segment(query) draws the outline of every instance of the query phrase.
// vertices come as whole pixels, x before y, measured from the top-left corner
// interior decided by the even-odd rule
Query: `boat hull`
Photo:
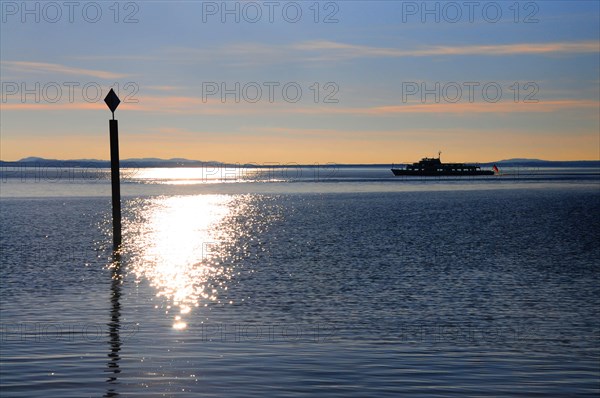
[[[414,176],[425,177],[448,176],[479,176],[494,175],[494,171],[484,170],[462,171],[435,171],[413,170],[395,169],[391,169],[391,170],[395,176]]]

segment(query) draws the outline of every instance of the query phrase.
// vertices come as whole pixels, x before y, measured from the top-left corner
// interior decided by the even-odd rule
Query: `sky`
[[[2,85],[0,105],[0,159],[8,161],[34,156],[57,159],[109,159],[108,122],[112,115],[102,100],[112,87],[122,101],[114,116],[119,122],[121,158],[183,158],[234,163],[281,164],[371,163],[388,164],[418,161],[421,157],[442,155],[444,162],[484,162],[512,158],[533,158],[553,160],[600,160],[600,1],[480,1],[474,2],[346,1],[128,1],[18,2],[1,0],[0,5],[0,78]]]

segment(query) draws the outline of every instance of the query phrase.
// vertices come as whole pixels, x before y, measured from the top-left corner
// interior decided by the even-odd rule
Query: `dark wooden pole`
[[[111,166],[112,201],[113,233],[113,246],[116,250],[121,244],[121,213],[120,190],[119,161],[118,129],[118,121],[114,119],[114,112],[113,115],[113,120],[110,120],[110,144]]]

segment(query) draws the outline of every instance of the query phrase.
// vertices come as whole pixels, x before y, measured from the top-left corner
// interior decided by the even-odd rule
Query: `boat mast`
[[[443,152],[439,151],[438,152],[438,159],[441,159],[441,153]]]

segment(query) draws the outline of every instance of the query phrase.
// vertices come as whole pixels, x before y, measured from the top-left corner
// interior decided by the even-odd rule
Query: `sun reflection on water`
[[[133,180],[145,183],[177,185],[216,184],[242,182],[263,181],[278,182],[287,180],[289,178],[288,174],[297,175],[297,173],[291,173],[285,169],[276,169],[275,166],[266,168],[257,168],[250,166],[215,166],[211,167],[171,168],[150,168],[137,170],[132,177]]]
[[[178,196],[147,199],[138,204],[135,218],[129,228],[133,232],[124,249],[131,257],[132,270],[138,281],[146,278],[157,291],[156,296],[164,298],[167,303],[165,312],[174,317],[173,329],[185,329],[187,325],[182,318],[203,301],[216,300],[219,289],[227,289],[223,282],[230,278],[228,268],[212,259],[218,246],[216,230],[220,222],[229,214],[231,197],[224,195],[198,195],[196,196]]]

